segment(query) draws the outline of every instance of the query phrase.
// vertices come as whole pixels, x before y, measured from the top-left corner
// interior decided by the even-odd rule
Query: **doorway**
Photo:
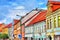
[[[52,37],[50,35],[48,36],[49,40],[52,40]]]

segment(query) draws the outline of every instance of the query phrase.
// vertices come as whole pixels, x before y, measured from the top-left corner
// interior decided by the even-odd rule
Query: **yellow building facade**
[[[48,3],[47,7],[48,5],[47,9],[48,9],[46,16],[46,36],[49,38],[47,39],[56,40],[60,40],[60,6],[57,5],[60,5],[60,2],[56,2],[52,1],[54,2],[48,2]]]
[[[4,26],[6,26],[4,23],[2,26],[2,34],[8,34],[8,28]]]
[[[3,28],[2,34],[8,34],[8,28]]]

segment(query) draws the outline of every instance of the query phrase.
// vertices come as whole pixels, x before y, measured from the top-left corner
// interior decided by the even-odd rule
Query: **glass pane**
[[[49,29],[49,21],[47,19],[47,29]]]
[[[50,18],[50,30],[52,26],[52,20]]]

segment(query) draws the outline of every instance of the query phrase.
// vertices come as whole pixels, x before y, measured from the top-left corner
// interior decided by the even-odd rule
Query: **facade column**
[[[54,29],[54,17],[52,15],[52,29]]]
[[[56,14],[56,27],[58,27],[58,16]]]
[[[54,35],[52,35],[52,40],[54,40]]]

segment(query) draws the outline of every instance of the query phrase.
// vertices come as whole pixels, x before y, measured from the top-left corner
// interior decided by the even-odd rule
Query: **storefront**
[[[46,33],[42,33],[42,39],[45,40],[46,40],[47,36],[46,38]]]
[[[25,36],[25,40],[33,40],[33,34],[26,34]]]
[[[55,32],[54,40],[60,40],[60,32]]]
[[[60,40],[60,35],[55,35],[54,38],[54,40]]]

